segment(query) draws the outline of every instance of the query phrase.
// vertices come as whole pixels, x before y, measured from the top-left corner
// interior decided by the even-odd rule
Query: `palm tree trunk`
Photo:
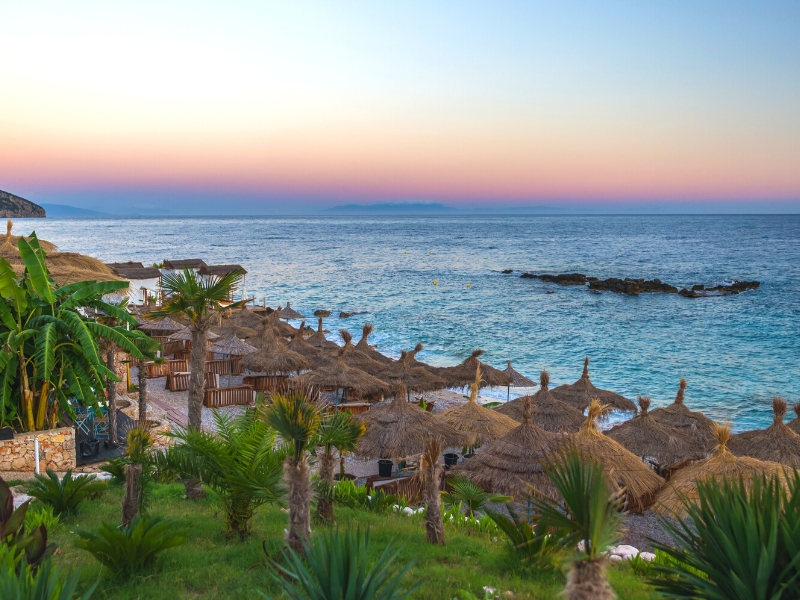
[[[585,560],[574,562],[568,574],[564,593],[564,597],[568,600],[613,600],[617,597],[605,578],[605,569],[606,565],[604,558],[595,560]]]
[[[138,416],[140,424],[144,424],[147,419],[147,381],[144,358],[137,361],[137,367],[138,371],[137,375],[138,383],[138,391],[139,405]]]
[[[327,520],[334,520],[333,502],[331,496],[334,483],[334,458],[332,452],[326,451],[320,457],[319,475],[321,486],[323,486],[323,492],[318,499],[317,508],[317,514],[320,519]]]
[[[285,470],[289,491],[289,530],[287,536],[287,543],[292,549],[299,551],[303,549],[304,543],[308,541],[311,532],[310,525],[310,505],[311,497],[310,468],[304,457],[298,461],[293,457],[288,457],[285,464]]]
[[[441,443],[432,439],[425,444],[420,460],[420,474],[423,486],[423,496],[427,505],[426,516],[426,536],[428,542],[437,545],[445,545],[445,541],[441,509],[440,483],[443,467],[440,460],[440,456],[442,449]]]
[[[205,391],[204,372],[206,353],[206,328],[204,324],[191,324],[192,341],[190,375],[188,401],[188,426],[199,430],[202,425],[202,405]]]
[[[109,378],[107,381],[109,432],[109,441],[110,445],[116,445],[117,441],[117,426],[116,403],[116,397],[117,391],[116,382]],[[106,365],[109,371],[116,374],[116,360],[114,348],[113,347],[107,350],[107,356]]]

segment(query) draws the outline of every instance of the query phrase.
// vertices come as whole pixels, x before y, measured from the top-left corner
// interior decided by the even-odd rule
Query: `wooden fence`
[[[219,375],[227,375],[232,374],[234,375],[241,374],[245,371],[240,367],[238,359],[218,359],[214,360],[206,360],[205,370],[208,372],[215,373]]]
[[[335,410],[343,412],[346,411],[350,411],[354,415],[360,414],[365,412],[369,410],[371,404],[366,402],[362,403],[341,403],[335,406]]]
[[[186,391],[189,389],[189,383],[190,373],[186,372],[181,372],[177,373],[172,373],[166,376],[165,388],[173,392]],[[219,376],[213,373],[204,373],[205,379],[205,388],[219,388]]]
[[[214,408],[237,405],[248,405],[253,403],[255,399],[255,394],[252,387],[243,385],[225,388],[210,388],[205,390],[205,395],[203,405],[209,408]]]

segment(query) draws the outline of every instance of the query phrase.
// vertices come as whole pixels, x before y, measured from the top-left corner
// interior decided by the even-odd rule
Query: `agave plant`
[[[369,600],[403,600],[423,586],[422,581],[407,589],[401,583],[403,578],[413,566],[413,561],[399,569],[393,568],[399,552],[394,541],[389,544],[375,563],[370,566],[368,559],[370,541],[369,531],[360,529],[341,531],[335,528],[325,532],[317,533],[312,543],[305,543],[303,555],[291,549],[286,555],[287,566],[272,562],[276,572],[273,577],[281,587],[284,595],[293,600],[338,600],[346,598]]]
[[[296,550],[301,549],[311,534],[310,523],[310,504],[312,496],[309,465],[307,459],[309,444],[316,435],[321,421],[319,410],[302,390],[297,390],[285,395],[275,394],[272,398],[272,407],[266,414],[266,420],[280,435],[283,440],[289,447],[285,464],[285,475],[288,486],[289,498],[289,529],[287,535],[287,543]]]
[[[507,496],[486,492],[464,475],[457,474],[448,477],[447,481],[452,491],[442,493],[442,499],[446,507],[449,507],[460,502],[467,510],[470,517],[474,516],[476,512],[480,512],[484,511],[489,503],[505,503],[509,502],[514,498]]]
[[[536,526],[552,533],[557,548],[570,551],[568,558],[569,570],[564,595],[569,600],[582,600],[589,598],[600,600],[612,599],[616,597],[605,578],[606,550],[616,542],[621,522],[619,512],[622,500],[618,495],[612,495],[601,463],[574,448],[566,447],[550,457],[544,464],[547,475],[563,500],[563,506],[547,496],[539,495],[532,496],[531,503],[537,513]],[[576,553],[571,551],[575,548],[580,548]]]
[[[664,527],[679,547],[656,544],[657,549],[673,559],[670,564],[656,565],[656,570],[671,577],[656,579],[651,582],[661,593],[674,598],[699,598],[711,600],[783,600],[800,598],[800,475],[795,469],[785,488],[781,478],[758,474],[748,482],[742,478],[719,481],[712,479],[697,484],[698,499],[694,502],[686,501],[687,518],[679,522],[664,521]]]
[[[217,432],[213,433],[193,428],[177,429],[169,435],[183,443],[171,446],[158,462],[159,469],[173,469],[185,476],[200,479],[218,493],[226,512],[226,524],[229,531],[241,535],[250,534],[252,517],[259,506],[276,500],[284,494],[281,482],[283,472],[282,464],[286,454],[275,450],[276,435],[265,419],[258,416],[255,409],[250,409],[237,416],[233,416],[214,411],[213,416]]]
[[[36,475],[34,480],[25,486],[27,494],[46,504],[52,506],[55,514],[59,515],[73,513],[81,502],[88,497],[97,497],[107,488],[106,482],[96,481],[96,474],[83,474],[73,478],[71,469],[67,471],[61,480],[54,471],[47,469],[45,475]]]
[[[78,597],[77,590],[81,573],[77,571],[63,579],[57,567],[53,566],[49,560],[40,565],[35,569],[28,565],[24,557],[14,555],[13,551],[6,547],[0,546],[0,598],[11,600],[79,600],[88,600],[96,587],[96,583],[82,595]]]
[[[365,432],[364,424],[356,420],[349,411],[328,411],[323,416],[313,446],[323,446],[323,451],[319,458],[320,492],[317,505],[317,515],[324,520],[330,520],[334,519],[332,492],[334,481],[334,459],[333,452],[334,448],[338,450],[340,455],[354,450],[360,438]]]

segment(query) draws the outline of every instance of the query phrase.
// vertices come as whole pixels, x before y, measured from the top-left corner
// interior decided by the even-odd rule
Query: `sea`
[[[550,371],[551,387],[579,379],[585,355],[591,357],[590,374],[595,385],[635,399],[638,394],[650,396],[655,407],[672,402],[682,376],[687,379],[686,404],[718,421],[731,422],[737,431],[771,424],[771,398],[778,394],[793,404],[800,396],[800,216],[481,216],[411,217],[255,217],[61,218],[18,221],[14,232],[33,230],[65,251],[82,252],[110,262],[134,260],[148,264],[170,259],[202,257],[208,264],[241,264],[246,270],[246,294],[269,306],[290,304],[315,324],[314,311],[321,308],[334,313],[324,323],[335,341],[344,327],[357,339],[365,321],[376,326],[371,342],[392,357],[420,342],[425,346],[417,358],[438,366],[455,365],[477,348],[484,349],[483,361],[502,369],[510,359],[515,369],[536,381],[542,368]],[[759,280],[761,288],[736,295],[699,298],[657,293],[628,296],[518,277],[522,273],[580,273],[601,278],[656,278],[680,288],[739,280]],[[481,393],[505,400],[509,390],[502,388]],[[531,391],[511,388],[511,397]],[[338,318],[341,311],[354,314],[348,318]]]

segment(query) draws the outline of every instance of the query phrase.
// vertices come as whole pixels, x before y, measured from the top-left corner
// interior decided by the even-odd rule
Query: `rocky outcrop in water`
[[[612,278],[602,280],[589,281],[589,289],[603,291],[609,291],[632,295],[637,295],[641,293],[678,293],[678,288],[662,282],[658,279],[649,280],[625,278],[626,279]]]
[[[696,285],[689,289],[683,288],[677,293],[684,297],[694,298],[712,296],[721,296],[734,294],[738,294],[744,291],[757,289],[761,286],[759,281],[733,281],[732,283],[715,286],[707,287],[701,284]]]
[[[44,218],[46,215],[45,210],[40,206],[34,203],[13,194],[0,190],[0,218]]]

